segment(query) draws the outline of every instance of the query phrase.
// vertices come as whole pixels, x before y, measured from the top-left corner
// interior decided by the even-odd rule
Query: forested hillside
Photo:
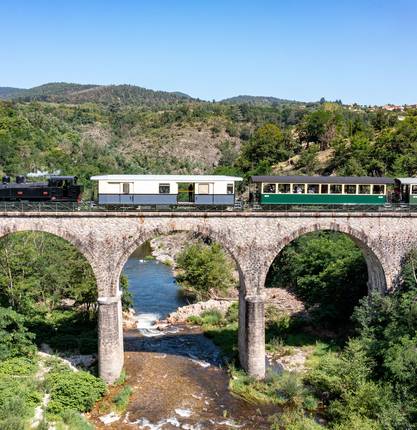
[[[43,101],[63,103],[87,103],[91,102],[103,104],[119,103],[125,105],[130,104],[134,105],[153,106],[157,106],[191,99],[191,97],[183,93],[177,92],[173,92],[155,91],[132,85],[89,85],[59,82],[60,83],[50,83],[28,89],[20,89],[16,88],[0,87],[0,99],[8,100],[27,101]]]
[[[92,174],[105,173],[230,173],[248,176],[255,173],[278,173],[412,176],[417,174],[417,111],[409,110],[404,113],[389,112],[376,108],[346,107],[338,103],[295,103],[267,105],[244,103],[214,103],[198,101],[173,93],[155,92],[127,86],[78,88],[74,92],[55,84],[55,90],[45,96],[47,101],[0,101],[0,164],[2,172],[12,175],[37,171],[60,171],[67,174],[77,174],[85,183]],[[138,104],[141,95],[147,100]],[[72,103],[56,103],[62,99]]]

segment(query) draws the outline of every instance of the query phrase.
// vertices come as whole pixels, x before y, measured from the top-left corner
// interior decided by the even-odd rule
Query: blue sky
[[[362,104],[417,103],[417,0],[274,0],[239,0],[163,0],[48,0],[0,0],[0,86],[30,87],[53,81],[107,84],[129,83],[160,90],[181,91],[203,99],[220,99],[240,94],[265,95],[298,100],[339,99],[346,103],[357,102]]]

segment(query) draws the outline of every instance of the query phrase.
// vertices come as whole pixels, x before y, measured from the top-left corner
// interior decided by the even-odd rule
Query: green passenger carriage
[[[395,181],[393,179],[385,177],[350,177],[328,176],[253,176],[251,181],[257,185],[257,194],[259,203],[263,205],[385,205],[389,200],[389,196],[392,192]]]
[[[396,188],[398,193],[401,197],[401,201],[410,205],[411,206],[417,206],[417,178],[395,178]]]

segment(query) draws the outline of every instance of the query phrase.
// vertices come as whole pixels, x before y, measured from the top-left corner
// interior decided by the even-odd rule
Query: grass
[[[128,405],[131,396],[133,392],[132,387],[129,385],[125,385],[119,392],[117,395],[112,398],[112,402],[116,407],[117,412],[121,412],[125,411]]]

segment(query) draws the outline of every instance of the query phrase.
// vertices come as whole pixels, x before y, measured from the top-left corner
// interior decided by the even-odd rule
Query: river
[[[268,429],[267,413],[232,396],[228,389],[228,375],[219,349],[195,327],[191,328],[183,325],[169,326],[164,331],[156,330],[153,326],[155,320],[163,318],[183,304],[178,294],[178,286],[169,267],[155,260],[148,259],[150,252],[149,244],[145,244],[132,255],[124,269],[124,274],[129,278],[129,288],[133,296],[134,308],[138,316],[138,329],[124,330],[125,348],[125,367],[127,375],[127,383],[134,389],[128,408],[118,421],[104,426],[94,412],[92,417],[97,428],[118,429],[140,429],[159,430],[182,429],[187,430]]]

